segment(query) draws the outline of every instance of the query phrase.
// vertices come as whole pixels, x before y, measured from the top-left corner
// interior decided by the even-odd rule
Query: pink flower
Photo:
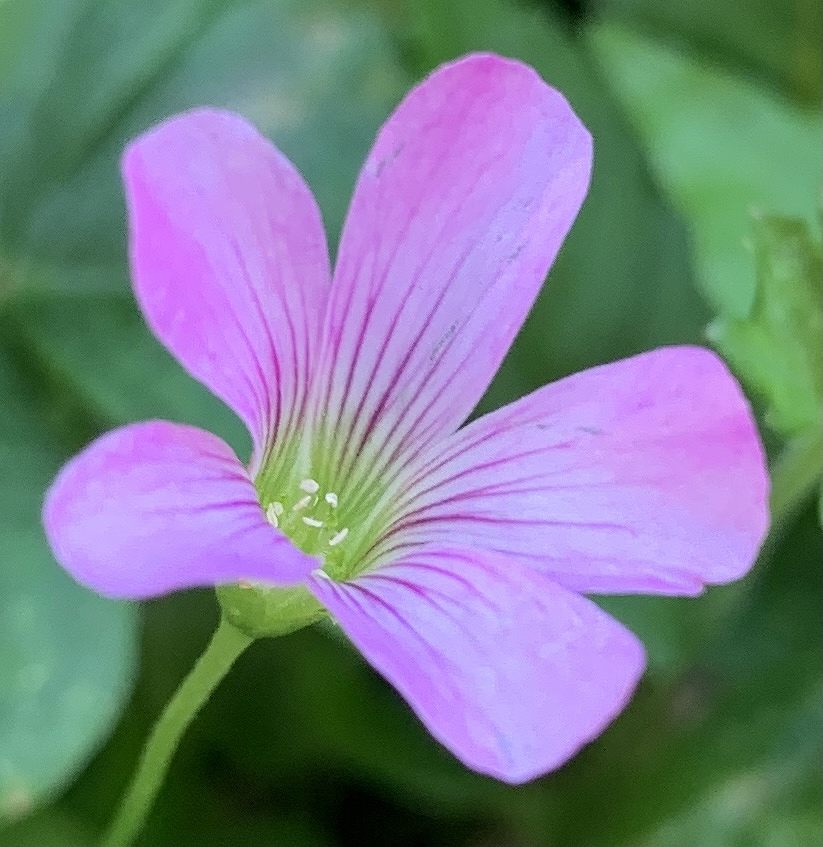
[[[123,165],[130,215],[131,259],[136,296],[151,328],[185,368],[227,403],[247,424],[255,450],[247,468],[219,438],[192,427],[160,421],[131,425],[107,434],[66,465],[47,495],[43,521],[56,557],[77,580],[105,595],[138,599],[186,587],[250,581],[274,597],[284,585],[316,615],[321,603],[373,666],[398,689],[433,735],[471,768],[514,783],[556,768],[603,729],[625,705],[643,669],[644,653],[635,637],[583,596],[586,592],[697,594],[707,585],[738,579],[750,568],[767,527],[767,482],[761,445],[746,401],[722,362],[706,349],[669,347],[571,376],[459,429],[482,395],[516,335],[587,192],[592,158],[591,138],[562,96],[521,63],[477,54],[441,68],[409,94],[383,128],[360,174],[332,275],[319,210],[296,169],[244,119],[207,108],[169,119],[129,145]]]

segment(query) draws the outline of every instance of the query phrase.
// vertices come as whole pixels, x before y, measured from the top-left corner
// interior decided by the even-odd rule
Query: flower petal
[[[512,783],[524,782],[560,766],[582,746],[598,735],[626,704],[644,667],[643,648],[634,636],[587,599],[561,588],[539,573],[495,553],[475,551],[419,550],[404,559],[360,576],[348,584],[315,576],[309,585],[371,664],[398,689],[432,734],[470,768]]]
[[[321,217],[311,193],[293,166],[247,122],[231,113],[203,108],[170,119],[133,141],[123,157],[123,171],[129,208],[131,261],[135,292],[151,328],[180,362],[244,419],[258,447],[276,432],[282,432],[302,413],[328,295],[329,263]]]
[[[336,445],[342,475],[362,453],[402,456],[414,441],[422,444],[457,429],[480,399],[519,329],[586,194],[591,166],[591,138],[564,98],[523,64],[491,55],[474,55],[441,68],[410,93],[383,127],[359,177],[341,241],[327,319],[320,400]]]
[[[131,425],[112,431],[91,444],[64,467],[46,495],[43,518],[48,539],[58,561],[77,580],[104,595],[138,599],[187,587],[212,585],[247,579],[277,584],[298,583],[318,563],[295,548],[285,536],[267,523],[249,476],[229,447],[219,438],[196,428],[159,421]]]
[[[567,588],[585,592],[697,594],[705,584],[726,582],[743,576],[753,563],[768,526],[768,482],[763,451],[748,404],[723,362],[710,351],[692,347],[665,348],[580,373],[548,386],[467,426],[444,445],[410,487],[409,499],[391,544],[417,542],[457,543],[493,549],[523,557]]]

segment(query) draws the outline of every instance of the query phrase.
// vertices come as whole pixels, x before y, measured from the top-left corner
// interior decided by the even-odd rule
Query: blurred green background
[[[407,87],[443,60],[480,48],[520,57],[565,92],[596,138],[596,168],[591,195],[520,338],[483,405],[489,409],[568,372],[662,344],[686,341],[715,344],[737,370],[755,403],[773,469],[775,526],[759,563],[746,580],[696,599],[606,598],[603,604],[641,635],[649,650],[650,668],[629,710],[596,742],[559,772],[517,790],[467,772],[432,741],[396,696],[347,645],[316,628],[251,648],[186,737],[141,844],[150,845],[554,845],[558,847],[810,847],[821,844],[821,716],[820,437],[820,5],[818,0],[563,0],[524,3],[502,0],[0,0],[0,845],[84,845],[94,843],[124,785],[149,725],[205,643],[217,617],[212,594],[196,591],[138,606],[101,600],[71,583],[54,563],[43,541],[38,514],[44,488],[61,462],[98,433],[124,422],[156,416],[192,422],[217,432],[245,453],[245,436],[227,411],[182,372],[150,336],[132,303],[125,263],[124,210],[116,159],[126,139],[168,114],[199,103],[228,106],[251,118],[298,164],[318,196],[334,243],[356,174],[375,132]]]

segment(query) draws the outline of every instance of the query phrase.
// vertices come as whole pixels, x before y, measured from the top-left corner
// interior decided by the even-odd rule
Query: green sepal
[[[216,595],[226,620],[236,628],[252,638],[273,637],[285,635],[315,623],[327,615],[326,611],[309,591],[303,585],[286,588],[280,588],[245,582],[216,587]]]

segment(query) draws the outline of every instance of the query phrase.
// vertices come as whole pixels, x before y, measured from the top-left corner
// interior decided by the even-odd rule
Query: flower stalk
[[[144,825],[163,782],[181,738],[190,724],[237,659],[254,640],[222,619],[206,649],[179,687],[155,724],[144,747],[137,769],[116,813],[112,823],[101,843],[104,847],[126,847],[131,844]]]

